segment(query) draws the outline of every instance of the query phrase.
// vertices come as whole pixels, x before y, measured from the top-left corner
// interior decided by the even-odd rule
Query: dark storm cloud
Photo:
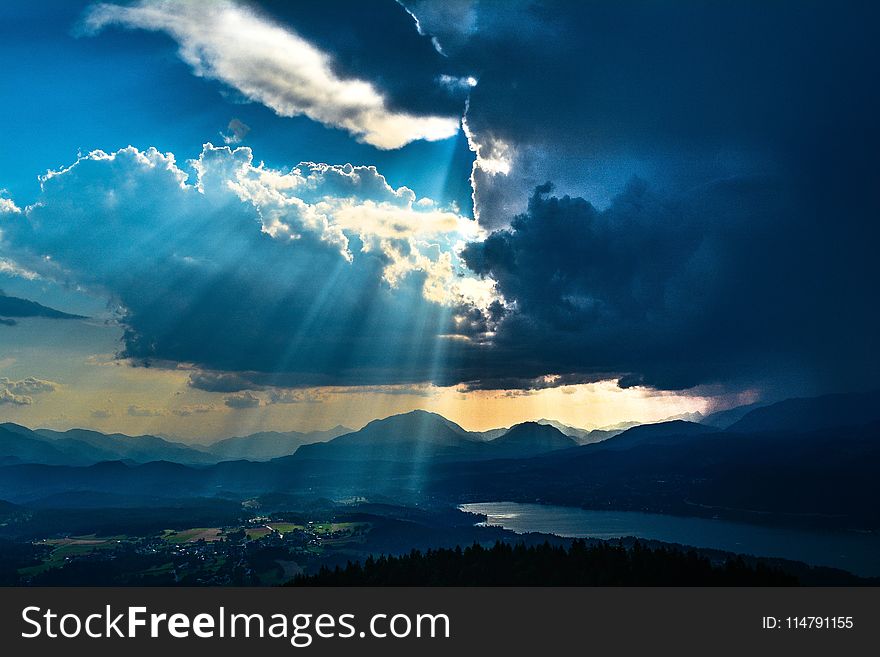
[[[457,115],[461,113],[468,88],[440,83],[441,76],[466,76],[467,70],[449,61],[437,52],[429,36],[419,34],[412,16],[395,0],[364,2],[357,0],[302,0],[292,3],[281,0],[259,0],[249,4],[284,25],[288,25],[306,39],[332,55],[332,66],[337,75],[367,80],[376,84],[385,95],[390,109],[426,114]]]
[[[468,88],[468,135],[483,160],[473,175],[479,222],[497,232],[465,247],[464,258],[473,271],[495,280],[504,299],[483,310],[425,302],[426,270],[411,273],[393,290],[383,278],[392,256],[350,232],[347,246],[305,206],[277,200],[278,189],[249,192],[253,180],[230,177],[244,151],[208,149],[200,162],[204,174],[183,185],[178,169],[158,152],[123,149],[114,158],[95,156],[45,180],[42,201],[27,209],[28,225],[12,214],[5,232],[46,274],[108,292],[124,309],[124,356],[205,369],[192,375],[191,386],[228,393],[227,406],[267,403],[250,390],[318,385],[461,384],[464,390],[503,388],[535,389],[615,377],[621,385],[679,389],[715,382],[739,387],[779,379],[825,389],[871,385],[878,369],[877,249],[880,200],[876,156],[880,149],[880,60],[876,7],[868,3],[620,2],[487,2],[403,0],[420,25],[394,1],[382,3],[260,3],[261,9],[331,55],[337,75],[371,81],[388,96],[389,107],[425,114],[457,115]],[[356,197],[370,201],[376,174],[340,172],[327,185],[359,180]],[[442,83],[443,76],[478,78],[477,86]]]
[[[606,204],[636,174],[670,190],[682,191],[720,177],[803,171],[818,161],[822,167],[836,166],[815,148],[835,150],[838,144],[859,138],[865,128],[876,138],[877,84],[880,62],[877,51],[878,5],[860,2],[647,2],[518,2],[513,12],[507,3],[472,2],[449,5],[439,0],[404,0],[427,31],[446,44],[450,62],[468,70],[480,80],[471,93],[468,121],[479,143],[508,143],[513,163],[510,175],[477,175],[481,220],[488,226],[502,226],[523,209],[530,190],[550,178],[561,191]]]
[[[248,389],[253,389],[255,385],[252,380],[235,372],[221,372],[200,371],[191,373],[188,383],[189,387],[210,392],[222,392],[226,393],[235,392],[239,392]]]
[[[869,385],[879,364],[876,335],[880,334],[880,312],[872,301],[877,274],[870,258],[879,238],[876,223],[868,220],[877,203],[843,202],[835,209],[819,206],[800,189],[773,180],[740,178],[716,182],[683,195],[665,196],[636,179],[603,211],[583,199],[552,196],[548,185],[536,189],[527,212],[515,218],[510,227],[466,248],[463,258],[476,271],[495,278],[513,309],[496,329],[495,352],[503,356],[502,372],[515,360],[525,377],[546,373],[618,373],[621,387],[644,385],[665,389],[684,389],[703,383],[756,381],[788,376],[800,378],[805,385]],[[516,387],[533,388],[535,383],[527,381]],[[492,379],[490,366],[482,377]]]
[[[261,404],[261,399],[251,391],[245,391],[224,397],[224,404],[228,407],[234,409],[258,408]]]
[[[578,373],[546,375],[530,378],[507,377],[503,378],[484,378],[479,380],[465,382],[458,387],[458,392],[470,392],[478,390],[514,390],[533,391],[544,390],[559,387],[593,383],[613,377],[613,373],[582,374]]]

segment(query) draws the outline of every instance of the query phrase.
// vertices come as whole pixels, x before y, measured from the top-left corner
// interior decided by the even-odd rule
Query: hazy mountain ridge
[[[489,439],[494,432],[470,432],[437,414],[424,411],[413,411],[370,422],[361,430],[344,435],[324,443],[305,445],[298,449],[293,458],[306,459],[408,461],[421,461],[435,459],[474,459],[513,458],[536,455],[557,449],[576,447],[578,443],[554,427],[531,422],[518,424]]]
[[[625,428],[602,428],[590,430],[571,426],[555,420],[542,418],[535,421],[538,424],[553,426],[562,433],[572,438],[582,445],[600,442],[623,432]]]
[[[0,318],[24,318],[39,317],[51,319],[87,319],[84,316],[63,312],[30,300],[6,295],[1,289],[0,292]],[[9,319],[5,319],[3,323],[7,324],[14,325],[16,321]]]
[[[107,462],[89,466],[10,464],[0,467],[0,498],[16,503],[27,503],[67,492],[185,498],[192,496],[244,499],[267,493],[295,493],[339,499],[356,498],[459,502],[498,499],[601,508],[719,517],[756,522],[782,522],[862,529],[880,529],[880,420],[853,425],[878,413],[874,409],[857,417],[837,417],[842,426],[800,432],[798,414],[789,430],[781,430],[779,420],[790,416],[782,402],[772,431],[719,430],[683,421],[641,425],[599,444],[579,446],[552,426],[525,423],[511,428],[505,436],[486,442],[434,414],[418,413],[376,420],[362,429],[325,442],[301,447],[295,455],[264,462],[226,461],[213,465],[184,465],[166,462],[138,463]],[[403,431],[420,430],[431,436],[418,452],[418,439],[400,440]],[[816,408],[825,407],[827,400],[817,399]]]
[[[824,429],[836,427],[859,426],[880,420],[880,393],[874,392],[865,393],[833,394],[810,398],[796,398],[784,400],[752,410],[728,428],[729,431],[738,432],[809,430]]]
[[[87,429],[72,429],[65,431],[42,429],[33,430],[13,423],[0,424],[0,464],[33,463],[52,465],[86,466],[108,461],[129,461],[135,463],[166,461],[191,465],[210,465],[225,460],[242,459],[264,461],[294,453],[300,445],[317,440],[326,440],[351,430],[341,425],[329,430],[305,433],[295,432],[263,432],[247,436],[220,440],[208,445],[186,444],[151,435],[130,436],[118,433],[107,434]]]
[[[259,432],[245,436],[225,438],[198,448],[219,458],[232,460],[241,459],[258,461],[269,460],[292,454],[302,445],[317,442],[324,442],[353,431],[349,428],[342,425],[337,426],[327,430],[308,432],[291,431],[287,432],[269,431]]]

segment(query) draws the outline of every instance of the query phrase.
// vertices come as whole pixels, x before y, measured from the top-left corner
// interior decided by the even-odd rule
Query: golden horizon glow
[[[55,391],[33,396],[33,404],[0,408],[2,419],[34,428],[70,429],[87,428],[107,433],[158,434],[197,443],[262,431],[315,431],[341,424],[357,430],[372,420],[420,409],[438,413],[469,430],[480,431],[547,417],[575,427],[590,429],[626,422],[653,422],[684,414],[709,411],[730,403],[712,394],[658,392],[642,388],[620,389],[613,380],[532,391],[512,390],[462,392],[457,386],[405,385],[253,390],[260,405],[247,408],[231,408],[224,402],[237,393],[208,392],[192,388],[188,382],[191,371],[133,367],[108,355],[94,356],[78,364],[76,376],[70,371],[45,372],[40,376],[57,384]],[[15,378],[15,359],[0,360],[0,377]]]

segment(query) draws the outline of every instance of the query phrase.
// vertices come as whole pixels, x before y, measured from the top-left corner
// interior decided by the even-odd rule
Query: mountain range
[[[650,424],[623,423],[617,428],[585,430],[546,418],[482,432],[467,430],[438,414],[419,410],[375,420],[356,431],[340,424],[323,432],[265,431],[243,436],[221,439],[206,445],[185,443],[150,435],[105,434],[84,428],[61,431],[28,428],[12,423],[0,424],[0,465],[31,463],[49,465],[87,466],[106,461],[121,461],[132,464],[165,461],[187,465],[209,465],[229,460],[266,461],[293,456],[302,460],[339,461],[378,461],[477,460],[531,457],[581,446],[593,446],[605,450],[622,450],[645,444],[672,444],[693,437],[722,431],[736,433],[805,431],[862,425],[880,419],[876,393],[826,395],[818,398],[791,399],[764,406],[752,404],[704,416],[693,414],[682,416],[701,420],[672,419]]]
[[[151,498],[221,497],[241,500],[276,493],[335,499],[365,498],[413,503],[503,500],[720,517],[757,522],[783,522],[863,529],[880,528],[880,395],[844,395],[785,401],[750,410],[726,430],[682,420],[635,426],[600,442],[582,445],[552,425],[526,421],[494,437],[466,430],[438,414],[416,411],[371,422],[361,429],[327,439],[337,428],[323,434],[325,441],[297,446],[295,453],[268,460],[225,460],[208,446],[195,448],[149,436],[129,437],[76,430],[67,432],[33,431],[17,425],[0,425],[0,500],[38,505],[42,499],[111,499],[122,505],[127,495]],[[297,442],[301,437],[257,436],[255,443]],[[222,445],[220,450],[232,455],[248,436]]]
[[[36,463],[50,465],[85,466],[107,461],[122,461],[128,463],[146,463],[156,461],[166,461],[189,465],[207,465],[226,460],[245,459],[255,461],[265,461],[292,454],[302,445],[318,441],[326,441],[351,431],[348,427],[338,426],[328,430],[311,432],[261,432],[246,436],[223,439],[207,445],[186,444],[152,435],[130,436],[118,433],[107,434],[85,429],[73,429],[61,432],[47,429],[31,429],[12,423],[0,424],[0,465],[23,463]]]

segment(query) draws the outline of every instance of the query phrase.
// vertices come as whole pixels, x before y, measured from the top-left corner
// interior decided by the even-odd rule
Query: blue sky
[[[470,204],[469,177],[472,157],[463,136],[437,142],[416,141],[401,149],[381,150],[353,140],[344,131],[329,128],[304,117],[281,117],[261,104],[246,101],[239,93],[215,81],[194,78],[191,69],[176,56],[177,46],[167,35],[144,31],[107,30],[97,38],[81,37],[79,25],[90,2],[41,0],[33,3],[5,3],[0,10],[0,61],[4,62],[6,99],[0,108],[0,122],[6,127],[0,157],[0,178],[10,194],[24,204],[34,201],[39,188],[37,177],[48,169],[70,165],[77,153],[101,149],[109,152],[129,145],[175,153],[180,160],[197,157],[206,141],[221,143],[230,121],[236,118],[250,128],[246,141],[268,165],[280,168],[303,161],[376,165],[394,186],[406,185],[423,195],[446,202],[458,201],[464,209]]]
[[[0,328],[0,411],[22,423],[158,431],[198,437],[247,429],[356,424],[385,413],[425,406],[483,428],[547,414],[580,425],[654,419],[748,401],[874,386],[880,323],[874,297],[878,205],[875,155],[880,144],[876,10],[860,3],[557,2],[453,0],[192,3],[144,0],[137,2],[9,2],[0,7],[0,59],[4,72],[0,127]],[[86,320],[25,316],[11,296],[86,316]]]

